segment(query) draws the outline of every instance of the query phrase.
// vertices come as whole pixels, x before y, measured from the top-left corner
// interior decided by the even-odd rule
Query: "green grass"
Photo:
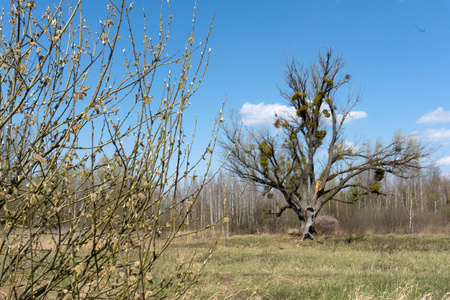
[[[450,299],[450,236],[385,235],[347,236],[336,236],[321,240],[322,243],[307,241],[299,245],[296,236],[284,235],[272,235],[270,236],[237,236],[220,240],[217,248],[203,271],[198,283],[189,292],[186,298],[201,299],[378,299]],[[157,267],[155,275],[170,271],[167,264],[175,259],[186,258],[198,252],[193,265],[199,267],[206,257],[205,255],[213,240],[178,240]]]

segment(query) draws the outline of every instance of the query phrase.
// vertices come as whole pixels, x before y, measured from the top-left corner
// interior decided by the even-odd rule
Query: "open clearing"
[[[392,235],[334,236],[320,240],[321,243],[306,241],[299,245],[297,236],[281,235],[239,236],[220,239],[212,257],[206,266],[199,281],[188,293],[187,299],[350,299],[450,299],[450,235]],[[161,272],[169,271],[169,265],[165,264],[173,259],[179,260],[196,254],[193,267],[198,266],[204,261],[207,250],[214,242],[211,238],[175,241],[163,262],[154,271],[156,276]]]

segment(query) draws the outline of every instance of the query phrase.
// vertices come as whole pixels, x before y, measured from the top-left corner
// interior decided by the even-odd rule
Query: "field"
[[[393,235],[335,236],[319,240],[321,242],[307,241],[299,244],[297,236],[285,234],[281,235],[239,236],[220,239],[210,260],[203,271],[198,283],[188,292],[187,299],[380,299],[450,299],[450,236]],[[164,262],[186,259],[195,255],[193,267],[200,266],[205,259],[207,250],[215,241],[211,239],[188,239],[175,242]],[[169,267],[162,262],[155,271],[153,276],[158,278],[158,273],[169,271]]]

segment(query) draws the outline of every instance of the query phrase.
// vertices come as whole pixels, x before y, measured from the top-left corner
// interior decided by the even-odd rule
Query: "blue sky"
[[[214,12],[215,18],[209,46],[213,49],[210,64],[206,78],[198,94],[192,100],[191,112],[199,116],[200,124],[207,125],[226,96],[228,108],[234,108],[244,113],[245,104],[263,118],[276,107],[286,104],[277,89],[277,84],[282,86],[282,68],[285,61],[293,56],[307,64],[314,60],[318,51],[331,46],[341,53],[347,60],[345,71],[352,75],[352,88],[363,91],[363,100],[355,109],[361,116],[346,126],[347,139],[367,137],[374,141],[379,137],[388,142],[395,131],[399,129],[408,134],[415,134],[425,143],[441,146],[433,156],[444,173],[450,173],[450,99],[447,88],[450,84],[450,17],[450,1],[391,0],[387,1],[295,1],[291,0],[275,1],[237,1],[199,0],[197,9],[198,27],[206,26]],[[173,1],[174,18],[190,10],[187,1]],[[244,119],[251,116],[243,114]]]
[[[258,125],[277,109],[283,109],[284,99],[279,95],[277,84],[283,87],[282,72],[284,62],[294,56],[307,65],[317,57],[317,52],[331,46],[347,59],[345,72],[352,75],[352,88],[363,91],[363,100],[355,109],[355,119],[346,126],[346,135],[349,141],[360,138],[368,138],[374,141],[378,138],[389,141],[396,130],[402,129],[404,133],[417,135],[422,141],[441,148],[432,156],[444,173],[450,174],[450,98],[447,88],[450,84],[450,1],[430,0],[298,0],[258,1],[226,0],[198,0],[195,39],[195,43],[203,40],[213,16],[214,21],[208,47],[212,49],[209,67],[200,89],[191,100],[192,104],[186,115],[186,130],[192,130],[194,115],[198,116],[197,153],[203,152],[209,140],[212,124],[225,99],[227,112],[233,109],[240,111],[244,120],[252,117],[246,111],[253,112],[253,122]],[[191,25],[194,0],[171,0],[171,7],[173,16],[169,51],[175,52],[184,48]],[[142,14],[140,8],[144,6],[147,16],[149,34],[157,37],[160,0],[135,0],[134,5],[134,34],[137,41],[142,33]],[[107,0],[84,1],[85,17],[91,25],[105,18]],[[47,0],[38,3],[45,6],[53,1]]]

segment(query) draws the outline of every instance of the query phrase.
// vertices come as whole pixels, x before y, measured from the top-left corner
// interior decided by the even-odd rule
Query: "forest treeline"
[[[362,199],[351,204],[351,190],[343,191],[340,195],[340,201],[332,201],[328,202],[319,216],[330,216],[338,220],[338,231],[345,234],[352,234],[375,233],[380,234],[397,233],[401,234],[414,233],[450,233],[450,178],[442,175],[439,169],[433,166],[427,168],[407,179],[387,177],[383,180],[381,194],[369,194]],[[294,232],[298,231],[298,218],[291,210],[287,210],[277,217],[278,213],[286,204],[282,195],[276,192],[266,192],[260,187],[251,182],[247,183],[237,179],[226,173],[222,172],[207,184],[201,193],[195,207],[189,216],[192,230],[199,228],[208,223],[217,223],[225,213],[225,219],[210,230],[213,235],[221,234],[227,236],[235,234],[252,234]],[[188,192],[187,186],[181,188],[184,192]],[[205,236],[207,232],[198,233]]]

